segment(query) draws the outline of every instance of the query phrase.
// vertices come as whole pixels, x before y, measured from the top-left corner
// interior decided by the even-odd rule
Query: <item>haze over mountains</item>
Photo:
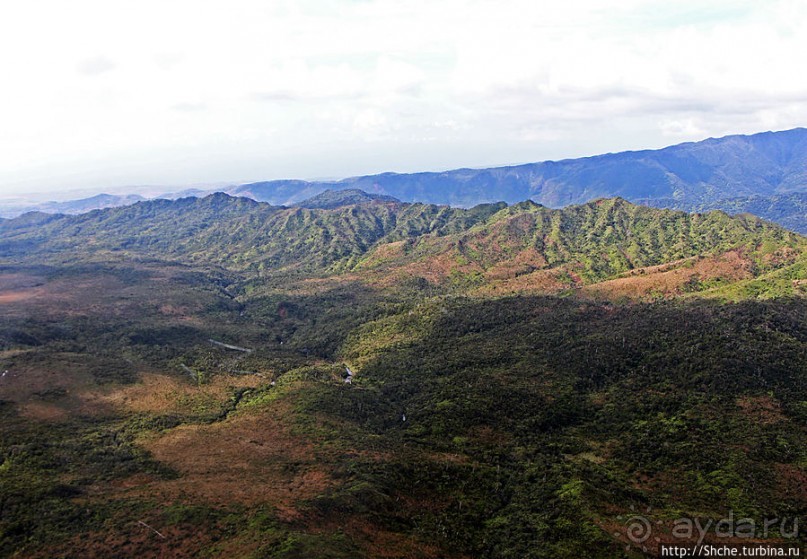
[[[223,189],[228,194],[247,197],[277,205],[296,205],[327,190],[361,190],[371,194],[391,196],[403,201],[470,207],[477,204],[501,201],[513,203],[529,199],[552,208],[581,203],[597,198],[618,196],[642,204],[692,211],[721,209],[732,212],[749,212],[801,232],[807,231],[807,129],[799,128],[780,132],[767,132],[748,136],[738,135],[677,145],[662,149],[616,153],[578,159],[551,161],[504,167],[404,174],[388,173],[327,181],[279,180],[251,183]],[[67,203],[29,207],[38,211],[73,213],[104,207],[132,203],[132,197],[105,196]],[[200,195],[201,191],[191,191],[188,195]]]

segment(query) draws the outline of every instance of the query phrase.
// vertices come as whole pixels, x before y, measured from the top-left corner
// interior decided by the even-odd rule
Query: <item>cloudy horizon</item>
[[[801,54],[807,51],[807,5],[793,0],[712,2],[637,0],[583,0],[572,3],[472,0],[394,2],[386,0],[327,0],[202,2],[149,0],[136,3],[34,0],[6,4],[0,13],[0,66],[5,84],[0,93],[0,196],[15,196],[36,192],[114,190],[135,185],[186,186],[290,178],[337,178],[388,171],[405,172],[493,166],[652,148],[720,136],[807,126],[807,75],[799,71]]]

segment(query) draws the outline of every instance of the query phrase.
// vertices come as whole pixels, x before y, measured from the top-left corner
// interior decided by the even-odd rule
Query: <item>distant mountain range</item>
[[[65,201],[51,201],[36,203],[28,203],[20,201],[8,202],[0,201],[0,217],[13,217],[29,212],[41,212],[53,214],[78,214],[94,210],[129,205],[148,199],[138,194],[126,194],[120,195],[103,193],[90,197]]]
[[[372,195],[391,196],[403,201],[470,207],[478,204],[502,201],[512,203],[528,199],[550,207],[561,207],[603,197],[619,197],[647,205],[692,211],[722,209],[731,212],[749,212],[803,233],[807,231],[807,129],[798,128],[788,131],[732,136],[676,145],[658,150],[631,151],[590,157],[503,167],[403,174],[391,173],[354,177],[336,181],[278,180],[245,184],[224,189],[229,194],[285,206],[297,205],[326,191],[362,191]],[[49,212],[77,213],[91,209],[133,203],[131,198],[103,195],[79,201],[29,208]]]
[[[746,136],[733,136],[677,145],[659,150],[634,151],[558,161],[551,161],[504,167],[404,174],[388,173],[324,182],[285,180],[252,183],[231,188],[226,192],[276,204],[291,205],[325,190],[360,189],[370,193],[390,195],[405,201],[468,206],[486,202],[503,201],[513,203],[527,199],[552,207],[560,207],[602,197],[618,196],[630,200],[644,199],[667,200],[676,203],[712,203],[718,200],[743,196],[765,196],[793,192],[807,192],[807,129],[801,128],[782,132],[769,132]]]
[[[61,202],[47,202],[38,206],[37,210],[42,212],[51,213],[74,214],[82,213],[94,210],[133,204],[147,199],[137,194],[114,195],[108,194],[100,194],[92,197],[77,200]]]

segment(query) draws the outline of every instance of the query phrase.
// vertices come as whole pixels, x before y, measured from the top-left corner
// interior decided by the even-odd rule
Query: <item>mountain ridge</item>
[[[294,206],[311,209],[331,209],[347,205],[376,202],[401,202],[401,200],[387,195],[371,194],[359,189],[333,190],[328,189],[312,197],[295,204]]]
[[[237,273],[306,274],[325,277],[359,273],[369,282],[386,283],[420,278],[442,288],[464,291],[481,289],[536,290],[556,291],[598,283],[627,272],[698,257],[716,258],[735,250],[732,266],[750,270],[733,278],[752,277],[795,263],[806,246],[804,237],[750,215],[731,217],[719,210],[701,214],[636,205],[620,198],[601,199],[556,210],[532,202],[484,204],[469,208],[374,200],[328,208],[283,207],[218,193],[201,199],[155,200],[73,216],[30,214],[0,224],[0,257],[26,260],[58,258],[68,252],[84,259],[149,257],[191,265],[215,266]]]

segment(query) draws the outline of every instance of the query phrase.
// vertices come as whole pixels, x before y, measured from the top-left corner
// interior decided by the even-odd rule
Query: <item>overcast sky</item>
[[[0,7],[0,195],[11,196],[37,191],[91,188],[100,191],[131,185],[184,185],[283,178],[341,177],[384,171],[436,170],[538,161],[665,145],[723,135],[807,126],[807,2],[799,0],[569,0],[565,1],[507,0],[137,0],[7,0]]]

